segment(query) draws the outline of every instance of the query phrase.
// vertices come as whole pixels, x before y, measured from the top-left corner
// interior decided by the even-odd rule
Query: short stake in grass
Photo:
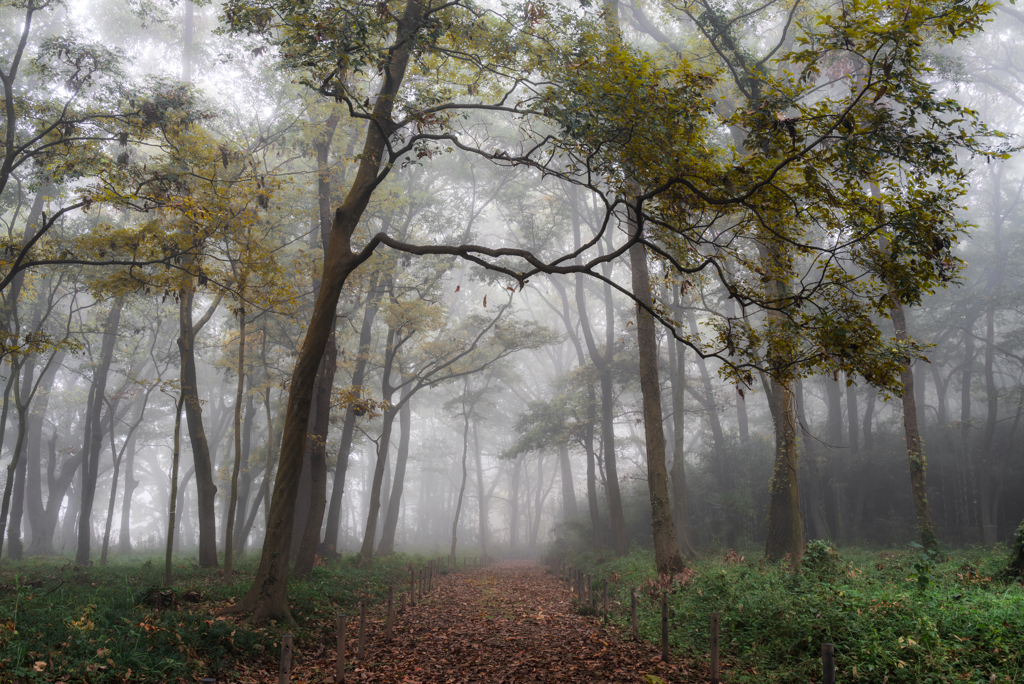
[[[282,636],[282,646],[280,662],[279,679],[279,684],[288,684],[291,672],[292,646],[292,635],[287,634]]]
[[[336,684],[340,684],[345,681],[345,662],[346,640],[346,614],[339,614],[337,617],[337,647],[336,670]]]
[[[392,638],[392,630],[394,618],[393,597],[393,589],[390,585],[388,588],[387,609],[385,636],[385,641],[390,642]]]
[[[603,609],[605,621],[607,622],[609,610],[609,606],[608,583],[606,578],[603,582]]]
[[[366,601],[364,598],[359,605],[360,612],[359,621],[357,654],[359,661],[365,661],[365,644],[366,622]]]
[[[669,638],[668,615],[668,609],[667,592],[663,591],[661,595],[661,640],[662,652],[661,650],[662,662],[669,662]]]
[[[823,684],[836,684],[836,672],[834,656],[834,645],[830,643],[822,643],[822,657]]]
[[[711,651],[711,684],[719,684],[720,667],[719,658],[719,614],[716,612],[711,614],[711,637],[710,641]]]
[[[631,588],[630,592],[631,596],[631,636],[633,641],[635,642],[639,641],[638,624],[637,597],[636,592],[636,588]]]

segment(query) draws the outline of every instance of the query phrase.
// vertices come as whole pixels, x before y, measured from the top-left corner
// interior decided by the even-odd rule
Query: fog
[[[883,548],[927,540],[924,509],[942,546],[992,545],[1009,540],[1024,511],[1024,329],[1018,316],[1024,261],[1024,172],[1019,160],[1021,16],[1013,7],[998,8],[973,36],[926,25],[916,50],[857,34],[812,61],[776,61],[814,30],[777,7],[746,16],[736,53],[716,46],[710,8],[698,17],[672,6],[620,8],[619,51],[595,52],[596,11],[575,5],[465,6],[463,14],[420,21],[411,49],[394,37],[405,4],[355,5],[347,15],[286,17],[277,2],[250,16],[242,3],[96,1],[63,5],[8,3],[0,10],[6,140],[0,215],[4,223],[1,453],[5,559],[60,554],[84,563],[172,550],[208,568],[258,553],[271,538],[298,575],[333,553],[359,554],[361,562],[397,551],[531,559],[559,549],[651,547],[667,520],[671,559],[731,549],[772,558],[800,555],[804,539]]]

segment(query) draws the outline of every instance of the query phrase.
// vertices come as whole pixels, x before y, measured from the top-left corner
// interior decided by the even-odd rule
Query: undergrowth
[[[595,590],[605,578],[615,597],[610,618],[629,634],[630,587],[638,587],[640,638],[660,642],[660,591],[669,590],[671,646],[675,656],[707,665],[710,613],[719,612],[724,681],[735,683],[788,683],[821,681],[821,643],[835,644],[838,681],[901,684],[1024,682],[1024,588],[1019,581],[998,580],[1006,561],[1005,551],[963,550],[943,559],[916,549],[876,552],[836,550],[829,545],[813,542],[802,570],[794,575],[786,565],[775,565],[729,553],[691,563],[687,572],[670,579],[655,574],[653,553],[639,550],[616,560],[585,553],[568,560],[594,576]]]
[[[340,612],[354,613],[361,598],[376,603],[386,596],[387,586],[408,587],[407,564],[423,565],[424,558],[400,554],[376,561],[369,569],[356,569],[352,556],[314,568],[308,579],[289,583],[290,606],[296,625],[272,624],[254,625],[238,619],[220,617],[217,611],[243,597],[255,573],[258,556],[239,562],[234,583],[225,586],[219,570],[198,568],[191,560],[176,559],[174,586],[162,587],[163,559],[122,558],[104,567],[79,567],[65,558],[35,558],[15,563],[5,560],[0,569],[0,682],[87,682],[91,684],[194,681],[201,677],[232,678],[240,662],[250,669],[262,661],[276,676],[281,634],[293,633],[297,650],[332,644],[335,616]]]

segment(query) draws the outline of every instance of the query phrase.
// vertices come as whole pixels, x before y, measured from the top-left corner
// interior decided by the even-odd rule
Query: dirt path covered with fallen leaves
[[[349,665],[346,681],[400,683],[475,683],[504,684],[536,682],[650,682],[644,675],[654,675],[670,682],[697,681],[686,677],[681,664],[662,664],[659,652],[652,645],[634,643],[596,618],[575,614],[568,588],[534,562],[507,562],[476,569],[463,570],[435,579],[433,591],[403,615],[397,615],[393,641],[385,643],[383,614],[375,614],[369,626],[365,661],[353,661],[355,629],[349,631]],[[335,673],[334,654],[297,662],[291,681],[323,681]]]

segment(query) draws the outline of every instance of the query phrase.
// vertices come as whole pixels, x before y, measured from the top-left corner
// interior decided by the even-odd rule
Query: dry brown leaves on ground
[[[473,683],[505,684],[539,682],[680,682],[697,680],[688,676],[683,663],[662,663],[658,650],[649,644],[628,642],[614,630],[603,625],[599,617],[585,617],[573,612],[571,594],[557,579],[533,562],[510,562],[455,573],[435,579],[433,591],[402,615],[396,615],[395,637],[386,643],[383,611],[378,611],[369,621],[365,661],[355,660],[357,624],[349,624],[346,681],[406,684]],[[316,654],[297,651],[291,682],[333,682],[336,663],[333,649],[318,648]]]

